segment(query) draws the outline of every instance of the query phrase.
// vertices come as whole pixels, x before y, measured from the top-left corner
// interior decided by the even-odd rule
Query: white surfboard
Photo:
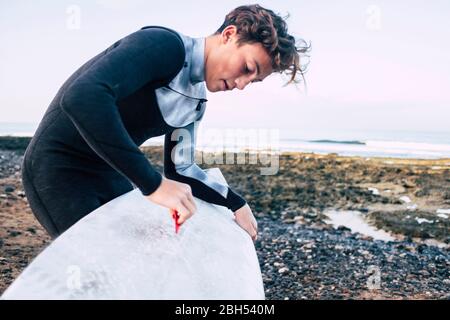
[[[265,299],[261,272],[253,242],[248,234],[235,222],[233,213],[225,207],[211,204],[196,198],[197,212],[183,224],[176,235],[174,222],[167,209],[151,202],[144,197],[137,188],[103,205],[79,221],[42,251],[2,295],[2,299]],[[207,174],[226,183],[218,168],[206,170]]]

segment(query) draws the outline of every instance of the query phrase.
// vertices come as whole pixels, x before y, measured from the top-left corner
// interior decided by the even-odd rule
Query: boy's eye
[[[250,71],[247,65],[245,67],[245,71],[246,73],[250,72]]]

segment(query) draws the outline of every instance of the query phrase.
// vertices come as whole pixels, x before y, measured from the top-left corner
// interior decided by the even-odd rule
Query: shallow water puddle
[[[332,225],[336,228],[343,226],[349,228],[354,233],[359,233],[371,237],[375,240],[392,241],[402,241],[403,237],[402,235],[396,235],[396,237],[384,230],[372,226],[365,221],[361,212],[354,210],[328,210],[323,213],[329,218],[325,220],[325,222]],[[413,238],[413,242],[421,243],[432,246],[436,246],[440,248],[450,248],[450,245],[434,239],[427,239],[423,240],[418,238]],[[420,222],[433,222],[428,220]]]
[[[370,225],[363,219],[361,212],[357,211],[350,211],[328,210],[323,213],[329,218],[325,222],[330,224],[337,228],[340,226],[348,227],[353,232],[361,233],[361,234],[369,236],[376,240],[395,241],[396,239],[387,232]]]

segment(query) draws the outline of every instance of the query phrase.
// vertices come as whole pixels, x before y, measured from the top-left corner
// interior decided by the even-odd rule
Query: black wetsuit
[[[145,195],[149,195],[159,187],[162,178],[138,147],[149,138],[165,134],[164,173],[167,178],[190,184],[194,196],[209,202],[225,206],[234,211],[246,204],[245,200],[227,186],[207,179],[201,169],[191,160],[178,162],[171,157],[172,150],[184,141],[177,142],[175,133],[182,128],[195,135],[194,120],[201,120],[206,99],[182,94],[192,92],[203,92],[203,51],[204,39],[192,39],[166,27],[151,26],[140,29],[121,39],[82,65],[62,86],[46,111],[25,153],[22,169],[23,184],[32,212],[54,239],[80,219],[103,204],[137,187]],[[189,153],[193,153],[195,146],[195,137],[188,146]],[[193,65],[188,76],[182,72],[192,61]],[[188,105],[190,100],[197,105],[194,110]],[[192,43],[192,52],[187,50],[187,43]]]

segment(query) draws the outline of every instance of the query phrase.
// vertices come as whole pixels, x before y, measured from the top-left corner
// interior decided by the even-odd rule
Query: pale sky
[[[280,87],[285,81],[276,74],[243,90],[223,93],[208,93],[208,106],[202,125],[209,127],[285,128],[302,132],[385,130],[450,132],[450,0],[423,1],[413,0],[379,1],[352,0],[336,1],[293,1],[258,1],[261,5],[283,15],[290,14],[288,24],[290,33],[312,42],[310,69],[306,74],[308,96],[300,86]],[[253,2],[233,1],[146,1],[142,0],[50,1],[12,1],[0,0],[0,122],[39,122],[50,102],[63,82],[84,62],[119,39],[147,25],[164,25],[192,37],[202,37],[213,33],[222,23],[226,13],[237,6]]]

